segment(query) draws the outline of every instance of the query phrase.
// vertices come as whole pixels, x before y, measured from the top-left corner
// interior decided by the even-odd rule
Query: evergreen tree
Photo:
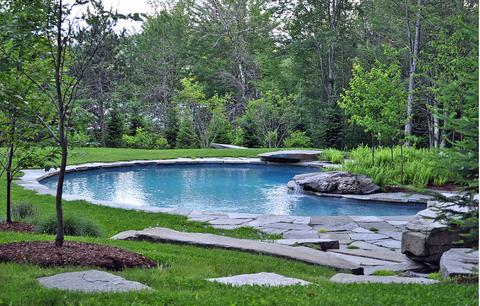
[[[186,149],[199,148],[197,139],[192,121],[185,119],[183,119],[180,124],[178,135],[176,139],[176,144],[175,149]]]
[[[118,104],[115,104],[108,114],[108,119],[106,128],[107,132],[106,143],[107,147],[116,148],[121,147],[122,143],[122,137],[125,132],[125,121],[123,116],[119,108]]]
[[[179,119],[178,112],[176,108],[171,107],[168,112],[167,114],[164,132],[164,136],[166,139],[168,143],[171,148],[175,148],[176,146],[176,141],[179,131]]]

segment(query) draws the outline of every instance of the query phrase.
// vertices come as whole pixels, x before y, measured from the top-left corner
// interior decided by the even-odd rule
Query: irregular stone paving
[[[310,264],[325,266],[334,268],[340,270],[348,270],[354,273],[362,273],[363,268],[356,263],[334,255],[333,253],[325,252],[311,248],[300,246],[296,247],[245,239],[239,239],[217,235],[200,233],[179,232],[171,229],[154,227],[156,228],[148,228],[141,231],[131,231],[121,232],[110,239],[146,241],[162,243],[183,244],[194,245],[198,247],[215,248],[231,249],[258,254],[270,255],[300,261]]]
[[[275,273],[260,272],[262,273],[250,274],[245,274],[227,277],[217,278],[211,278],[206,280],[225,284],[229,284],[233,286],[253,285],[266,286],[279,286],[302,285],[308,285],[313,283],[299,279],[286,277]]]
[[[270,234],[281,234],[285,240],[277,240],[278,247],[288,247],[288,245],[301,245],[306,239],[312,244],[319,244],[323,250],[327,248],[321,244],[324,240],[338,241],[338,248],[331,246],[328,252],[322,252],[330,258],[335,258],[343,263],[344,267],[332,266],[341,269],[354,269],[361,267],[364,273],[372,273],[377,269],[394,271],[405,270],[421,270],[423,265],[409,260],[400,253],[402,231],[404,226],[413,216],[396,216],[392,217],[360,216],[300,217],[200,211],[195,210],[142,207],[143,211],[160,212],[187,216],[190,221],[208,222],[213,228],[232,229],[240,227],[250,227],[253,231],[260,230]],[[142,165],[200,164],[244,164],[259,165],[268,164],[277,165],[283,163],[265,162],[257,158],[202,158],[198,159],[180,158],[173,160],[159,160],[106,163],[93,163],[75,166],[67,166],[67,171],[78,171],[117,167],[124,167]],[[336,195],[334,196],[360,200],[372,200],[409,203],[426,203],[428,199],[423,195],[417,193],[407,197],[405,193],[378,193],[369,195]],[[55,195],[55,191],[49,189],[37,182],[42,179],[57,174],[56,170],[45,171],[41,170],[24,170],[24,177],[14,182],[26,189],[35,190],[40,194],[46,194]],[[138,210],[138,206],[91,199],[86,197],[63,194],[63,199],[68,200],[86,200],[95,204]],[[295,166],[312,167],[312,172],[316,168],[327,168],[337,166],[327,162],[312,161],[290,164]],[[298,246],[294,254],[300,254],[301,249],[313,250],[310,248]],[[315,193],[319,196],[332,196],[327,194]],[[312,256],[309,251],[305,251],[308,255]]]
[[[59,274],[51,276],[43,277],[37,279],[42,286],[49,288],[56,288],[62,290],[76,291],[93,292],[123,292],[143,290],[149,289],[151,288],[138,282],[130,281],[107,272],[95,270],[89,270],[85,271],[73,272]]]

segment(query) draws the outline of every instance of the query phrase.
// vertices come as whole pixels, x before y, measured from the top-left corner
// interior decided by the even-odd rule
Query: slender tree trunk
[[[65,137],[65,117],[66,113],[64,107],[63,95],[62,94],[61,74],[63,48],[62,41],[62,20],[63,18],[61,9],[60,8],[58,13],[57,36],[57,52],[56,56],[55,79],[58,111],[59,117],[59,143],[61,147],[61,162],[58,180],[56,196],[57,227],[57,235],[55,239],[55,245],[58,247],[62,246],[64,242],[64,226],[62,202],[63,187],[68,153],[67,140]],[[59,7],[62,8],[62,0],[59,0]]]
[[[415,29],[415,38],[412,40],[410,28],[408,18],[408,5],[406,5],[407,30],[409,38],[410,66],[408,90],[407,105],[407,117],[409,118],[405,125],[405,133],[407,137],[413,135],[412,130],[412,117],[414,112],[413,107],[414,99],[415,79],[416,69],[418,62],[419,50],[420,30],[422,15],[423,4],[424,6],[423,0],[418,0],[418,9],[416,22]],[[407,148],[411,146],[411,140],[407,140],[405,144]]]
[[[8,154],[8,158],[6,174],[7,181],[6,192],[6,210],[7,208],[6,215],[6,220],[7,224],[12,222],[11,213],[11,184],[13,179],[11,169],[13,161],[15,145],[14,144],[15,126],[15,122],[13,122],[13,123],[10,142],[11,141],[9,150]]]
[[[372,167],[374,167],[374,160],[375,146],[374,135],[374,131],[372,131]]]

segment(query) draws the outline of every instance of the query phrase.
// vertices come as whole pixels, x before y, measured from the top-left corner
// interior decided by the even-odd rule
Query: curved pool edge
[[[206,164],[230,164],[253,165],[269,165],[280,166],[309,167],[313,169],[326,168],[332,165],[328,163],[317,161],[293,163],[268,162],[262,161],[258,158],[198,158],[194,159],[188,158],[177,158],[179,159],[159,160],[142,160],[121,162],[105,163],[100,162],[66,166],[66,173],[71,172],[113,168],[154,165],[165,166],[173,165]],[[322,197],[332,197],[349,199],[367,201],[378,201],[402,204],[426,204],[428,200],[425,195],[416,193],[378,193],[367,195],[341,194],[328,194],[315,192],[314,195]],[[38,194],[47,194],[55,196],[56,192],[41,184],[40,181],[58,174],[59,170],[53,169],[47,171],[40,169],[27,169],[22,171],[24,175],[18,180],[13,182],[25,189],[37,191]],[[67,201],[78,200],[85,200],[92,203],[114,207],[129,209],[134,209],[155,212],[170,212],[173,210],[183,214],[183,210],[168,208],[162,208],[146,207],[114,202],[96,200],[86,197],[66,194],[62,194],[62,198]]]

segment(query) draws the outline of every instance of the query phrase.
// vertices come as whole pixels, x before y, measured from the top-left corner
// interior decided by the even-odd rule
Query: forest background
[[[453,94],[445,89],[445,85],[454,83],[468,92],[470,84],[464,77],[479,70],[470,62],[478,60],[478,38],[465,32],[464,27],[478,30],[478,1],[389,1],[371,0],[363,1],[329,0],[322,1],[222,0],[190,1],[152,1],[156,13],[145,17],[141,32],[114,31],[114,18],[95,18],[104,14],[101,3],[91,6],[87,13],[88,26],[72,28],[68,52],[65,57],[65,72],[74,78],[81,74],[82,79],[71,95],[76,102],[69,111],[72,119],[68,124],[70,145],[163,149],[172,148],[207,148],[213,142],[253,147],[312,147],[348,150],[362,145],[409,146],[442,148],[464,136],[445,129],[449,117],[478,116],[478,103],[468,103],[462,93]],[[12,77],[28,79],[27,75],[48,74],[48,64],[42,56],[20,51],[14,56],[11,52],[14,48],[3,42],[3,84],[6,101],[15,95],[31,103],[47,99],[45,92],[23,82],[12,84]],[[9,25],[9,10],[19,10],[22,5],[8,0],[3,9],[3,25]],[[11,69],[16,63],[30,68],[30,72],[22,73],[20,68]],[[91,41],[99,42],[94,49],[88,47]],[[11,89],[23,85],[23,93]],[[83,59],[88,65],[75,65]]]

